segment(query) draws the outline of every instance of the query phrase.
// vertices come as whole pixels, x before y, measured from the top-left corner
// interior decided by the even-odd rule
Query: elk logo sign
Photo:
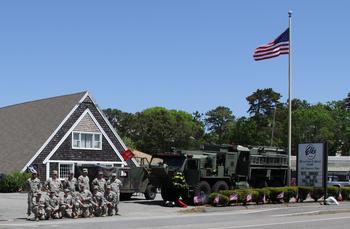
[[[299,144],[298,148],[297,165],[297,176],[298,186],[322,187],[323,188],[326,176],[326,164],[327,158],[325,150],[325,145],[322,143],[312,143],[308,144]]]

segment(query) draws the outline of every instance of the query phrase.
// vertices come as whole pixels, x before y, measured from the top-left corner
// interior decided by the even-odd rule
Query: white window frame
[[[71,168],[74,172],[75,170],[75,164],[73,163],[69,163],[63,162],[65,163],[58,163],[58,177],[60,180],[64,180],[65,178],[66,177],[61,177],[61,167],[60,169],[61,165],[72,165],[72,168]]]
[[[91,150],[102,150],[102,133],[96,132],[90,132],[76,131],[72,131],[71,137],[72,141],[72,143],[71,141],[72,149],[76,149]],[[81,134],[88,134],[92,135],[92,147],[82,147]],[[74,146],[74,134],[79,134],[79,138],[80,146],[78,147]],[[99,135],[100,140],[99,143],[99,148],[94,148],[95,143],[96,143],[95,139],[95,135]]]

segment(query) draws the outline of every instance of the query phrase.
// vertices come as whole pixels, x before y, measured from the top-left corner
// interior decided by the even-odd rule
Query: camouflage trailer
[[[210,193],[234,188],[251,187],[280,186],[286,185],[288,166],[288,158],[287,154],[284,150],[273,147],[251,147],[249,148],[241,146],[224,145],[222,146],[205,146],[202,150],[196,151],[182,150],[166,153],[162,153],[153,155],[150,166],[149,180],[154,187],[160,187],[162,196],[164,200],[175,200],[180,196],[188,202],[191,202],[195,196],[202,196],[206,200]],[[187,187],[185,191],[180,193],[174,187],[172,179],[178,172],[182,173],[185,179]]]

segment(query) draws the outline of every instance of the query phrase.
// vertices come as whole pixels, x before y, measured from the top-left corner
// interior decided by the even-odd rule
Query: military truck
[[[186,202],[191,202],[194,196],[200,196],[206,199],[210,193],[234,188],[249,187],[282,186],[286,185],[288,166],[288,158],[287,154],[284,150],[273,147],[248,147],[228,145],[216,146],[206,146],[197,151],[181,150],[176,150],[172,152],[154,154],[151,161],[149,179],[151,184],[155,187],[161,188],[161,195],[164,200],[175,200],[181,196]],[[173,185],[172,179],[177,172],[181,172],[186,182],[187,190],[183,193],[178,193]]]

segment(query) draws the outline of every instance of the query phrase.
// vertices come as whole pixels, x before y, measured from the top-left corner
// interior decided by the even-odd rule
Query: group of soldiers
[[[71,218],[101,216],[110,216],[118,214],[118,207],[120,196],[120,187],[122,186],[122,182],[117,177],[116,173],[112,173],[111,177],[106,181],[103,176],[103,172],[99,171],[97,176],[92,182],[92,193],[90,190],[90,181],[88,175],[88,170],[84,167],[82,175],[79,176],[78,179],[74,177],[74,172],[70,170],[68,178],[62,181],[58,178],[57,170],[54,170],[52,176],[42,185],[40,180],[36,171],[32,171],[32,177],[28,179],[28,201],[27,218],[30,218],[31,213],[33,213],[36,221],[53,218],[56,219],[64,217]]]

